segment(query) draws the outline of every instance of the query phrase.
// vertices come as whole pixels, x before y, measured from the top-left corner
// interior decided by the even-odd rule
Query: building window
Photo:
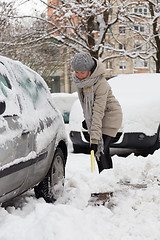
[[[139,59],[135,59],[134,62],[134,67],[137,68],[148,68],[148,61],[147,60]]]
[[[126,61],[120,61],[119,64],[119,69],[122,70],[126,70]]]
[[[135,25],[134,28],[135,31],[144,32],[145,30],[144,26]]]
[[[144,32],[144,26],[140,26],[140,32]]]
[[[148,15],[148,9],[144,7],[138,7],[140,8],[136,7],[133,9],[133,11],[135,14],[144,15]]]
[[[126,50],[126,44],[123,44],[119,43],[119,49],[122,50]]]
[[[138,13],[138,9],[136,8],[134,8],[134,13]]]
[[[144,8],[144,15],[147,15],[148,13],[147,8]]]
[[[125,27],[124,26],[120,26],[119,29],[119,33],[121,34],[125,34]]]
[[[148,68],[148,62],[146,61],[144,61],[144,68]]]
[[[138,31],[138,26],[134,26],[134,30]]]
[[[106,69],[111,70],[109,69],[113,69],[112,61],[106,61]]]

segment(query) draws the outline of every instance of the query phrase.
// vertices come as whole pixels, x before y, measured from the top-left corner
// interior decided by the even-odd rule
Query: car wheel
[[[55,202],[58,198],[58,197],[62,195],[64,186],[65,168],[65,159],[62,150],[59,148],[58,147],[55,153],[52,165],[47,175],[42,182],[41,182],[34,188],[36,197],[37,198],[43,197],[47,203],[51,203]]]

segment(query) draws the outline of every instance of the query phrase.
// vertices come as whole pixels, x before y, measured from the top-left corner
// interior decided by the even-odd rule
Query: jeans
[[[113,137],[106,135],[103,134],[102,137],[103,137],[104,145],[104,151],[103,155],[101,152],[101,155],[99,159],[100,160],[96,159],[99,171],[99,173],[105,169],[109,169],[114,167],[113,166],[112,160],[110,154],[110,146],[114,138],[115,137]]]

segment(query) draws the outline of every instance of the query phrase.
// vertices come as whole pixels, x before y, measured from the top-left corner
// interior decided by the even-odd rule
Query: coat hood
[[[105,69],[104,64],[100,61],[94,58],[94,60],[95,60],[97,65],[94,71],[91,75],[91,76],[89,77],[94,78],[100,75],[104,75],[105,73]]]

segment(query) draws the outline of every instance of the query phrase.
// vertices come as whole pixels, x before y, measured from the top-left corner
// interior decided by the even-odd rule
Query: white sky
[[[32,15],[36,14],[40,12],[40,13],[45,12],[46,6],[47,5],[43,4],[40,0],[4,0],[7,2],[12,1],[10,2],[14,2],[15,6],[19,13],[21,13],[23,15],[32,14]],[[46,1],[47,3],[47,0],[43,0]]]

